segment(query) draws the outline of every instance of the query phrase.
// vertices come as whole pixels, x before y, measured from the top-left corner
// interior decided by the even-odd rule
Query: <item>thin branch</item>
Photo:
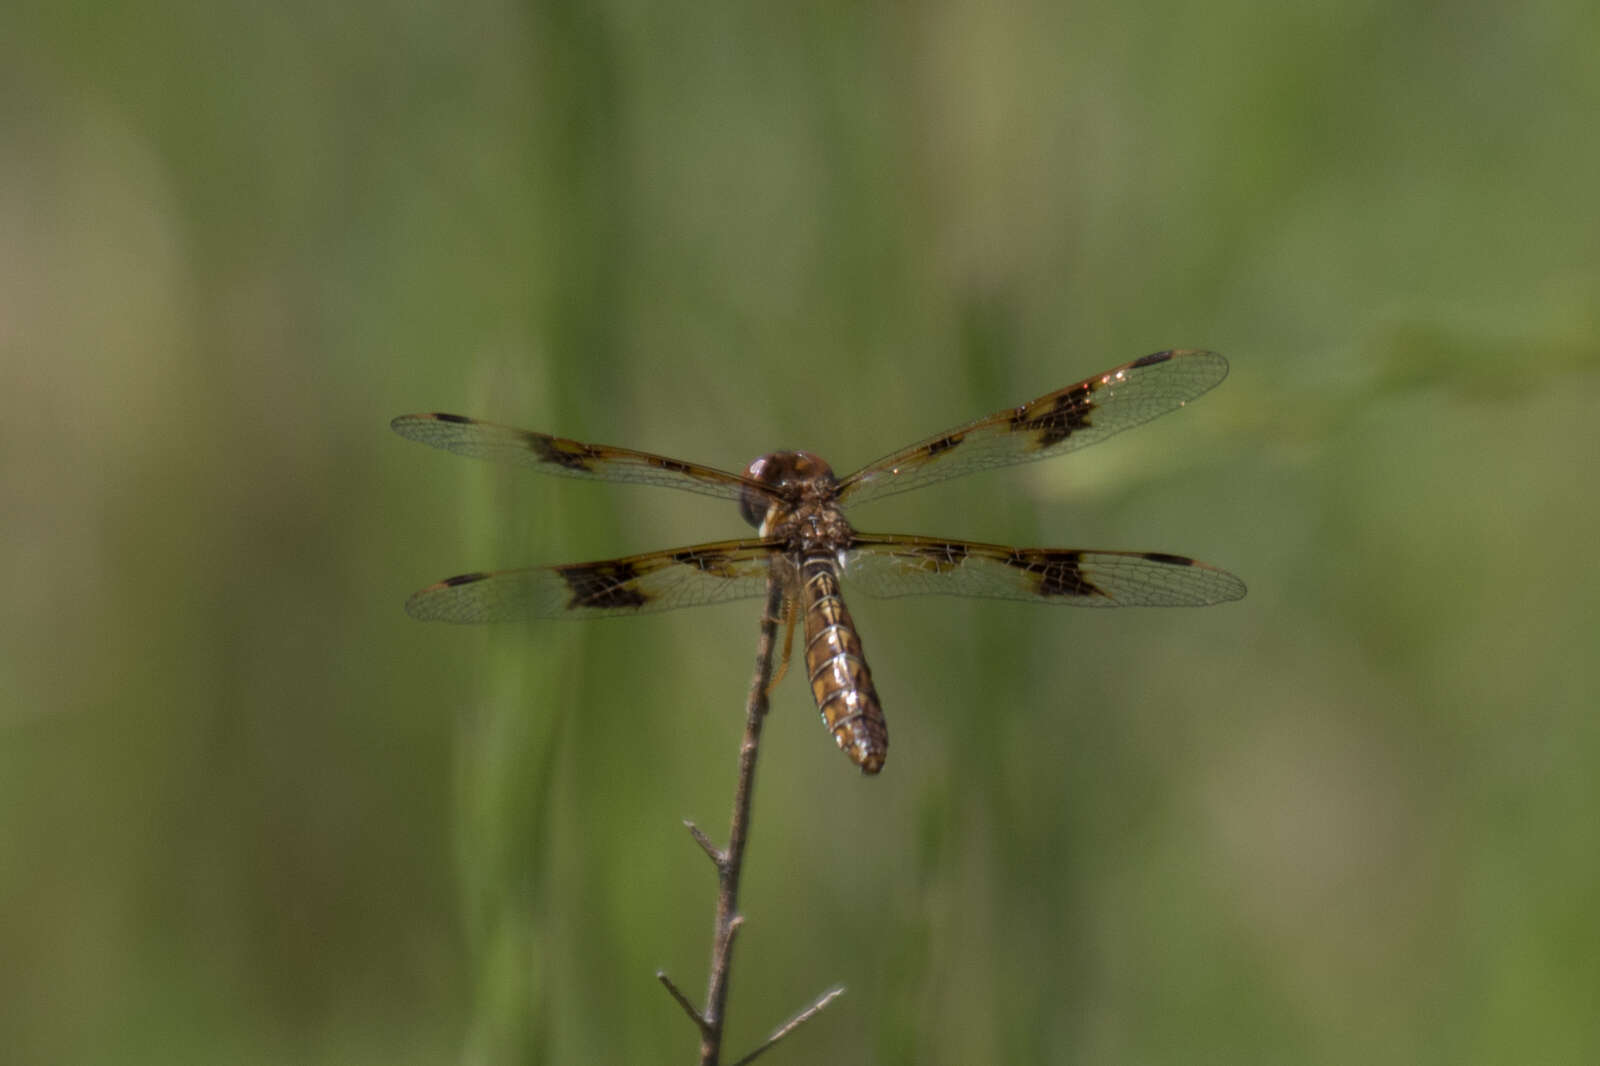
[[[703,1034],[707,1028],[706,1021],[699,1011],[692,1005],[681,991],[664,971],[657,971],[656,977],[693,1021]]]
[[[736,910],[745,844],[748,837],[755,771],[761,732],[768,707],[768,694],[775,681],[772,665],[778,623],[785,622],[792,638],[793,608],[785,603],[784,583],[776,569],[768,577],[766,605],[760,626],[754,676],[747,702],[745,731],[740,751],[739,768],[727,847],[720,850],[691,820],[684,823],[692,836],[718,870],[719,887],[706,1006],[703,1011],[695,1008],[664,972],[657,972],[657,978],[701,1031],[700,1066],[719,1066],[733,949],[744,919]],[[776,1030],[763,1044],[739,1061],[744,1066],[821,1011],[844,990],[835,987]],[[789,648],[785,646],[784,663],[786,667]]]
[[[694,839],[720,871],[727,861],[727,856],[722,850],[717,848],[709,838],[693,821],[685,820],[684,824]]]
[[[737,1061],[733,1066],[746,1066],[806,1022],[817,1015],[846,990],[842,986],[838,986],[824,993],[810,1005],[778,1028],[759,1046]]]
[[[784,614],[784,586],[776,569],[768,577],[766,602],[760,625],[754,675],[747,701],[745,733],[741,744],[738,773],[727,847],[721,853],[722,861],[718,863],[719,885],[711,964],[704,1016],[708,1027],[702,1034],[700,1066],[717,1066],[720,1056],[734,941],[742,919],[737,913],[738,892],[748,831],[759,742],[767,710],[777,626]]]

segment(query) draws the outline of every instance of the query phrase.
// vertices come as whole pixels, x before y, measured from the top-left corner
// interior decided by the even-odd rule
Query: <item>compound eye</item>
[[[740,499],[740,512],[745,521],[753,527],[759,529],[765,520],[768,508],[768,502],[767,498],[747,488]]]
[[[766,496],[746,488],[740,497],[740,512],[745,521],[752,526],[759,529],[765,521],[770,501]],[[773,468],[768,457],[764,456],[753,461],[744,473],[747,478],[767,484],[771,483]]]

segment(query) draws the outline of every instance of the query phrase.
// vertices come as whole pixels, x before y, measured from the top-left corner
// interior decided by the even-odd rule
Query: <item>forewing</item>
[[[1152,552],[1023,548],[913,536],[855,534],[842,571],[850,584],[868,595],[883,598],[917,595],[954,595],[1093,607],[1152,606],[1201,606],[1242,599],[1247,588],[1235,575],[1183,556]]]
[[[1217,385],[1227,376],[1228,364],[1219,353],[1197,350],[1171,350],[1152,354],[1055,392],[938,435],[872,463],[841,480],[838,498],[842,506],[851,506],[942,480],[996,467],[1039,460],[1086,447],[1180,407]]]
[[[596,562],[506,571],[469,573],[446,579],[413,594],[406,602],[407,613],[421,620],[467,623],[636,615],[763,596],[771,557],[782,545],[770,540],[733,540]]]
[[[738,501],[747,490],[770,498],[769,488],[741,475],[697,464],[612,446],[590,444],[446,413],[424,413],[398,416],[390,426],[399,435],[455,454],[531,467],[545,473],[574,478],[659,485]]]

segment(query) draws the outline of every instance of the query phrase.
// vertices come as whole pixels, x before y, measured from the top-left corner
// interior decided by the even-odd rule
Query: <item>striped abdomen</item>
[[[808,556],[802,563],[801,577],[805,622],[805,657],[812,693],[825,724],[839,745],[868,775],[880,771],[887,753],[887,726],[852,619],[840,594],[835,563],[830,555]]]

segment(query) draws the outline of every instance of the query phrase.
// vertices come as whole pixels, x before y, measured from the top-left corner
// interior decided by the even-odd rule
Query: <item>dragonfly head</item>
[[[791,508],[806,496],[827,493],[835,487],[836,479],[831,467],[817,455],[801,451],[781,451],[767,454],[751,462],[744,473],[747,478],[770,487],[777,498],[746,489],[740,501],[741,514],[750,525],[761,528],[767,520],[772,507],[786,505]]]

